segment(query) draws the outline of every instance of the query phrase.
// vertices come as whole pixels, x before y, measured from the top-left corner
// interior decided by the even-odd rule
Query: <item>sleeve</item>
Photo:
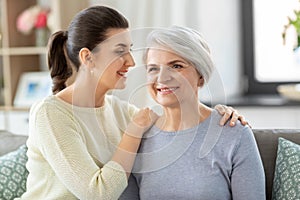
[[[140,109],[134,105],[132,104],[127,104],[127,108],[130,119],[132,119],[134,115],[136,115],[139,111]]]
[[[139,194],[139,189],[136,178],[135,178],[133,174],[131,174],[128,180],[128,185],[127,187],[120,197],[119,200],[138,200],[140,199]]]
[[[84,139],[81,135],[82,131],[71,114],[59,110],[54,106],[48,106],[50,105],[41,107],[37,112],[33,123],[34,130],[33,134],[41,152],[57,176],[67,189],[71,192],[78,198],[82,200],[87,199],[117,199],[121,194],[127,185],[127,180],[126,173],[121,165],[116,162],[110,161],[101,168],[98,167],[88,152]]]
[[[262,200],[266,198],[265,193],[265,177],[263,165],[260,156],[254,136],[252,130],[248,126],[242,127],[241,137],[240,141],[236,148],[235,152],[233,156],[233,168],[231,176],[231,182],[232,194],[233,200],[237,200],[241,199],[246,200],[258,200],[258,199]]]

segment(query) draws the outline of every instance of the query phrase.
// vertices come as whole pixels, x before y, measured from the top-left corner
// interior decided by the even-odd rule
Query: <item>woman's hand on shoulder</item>
[[[132,120],[129,124],[127,128],[126,133],[132,136],[141,138],[144,132],[146,132],[155,122],[158,118],[158,116],[154,111],[149,108],[143,108],[139,110],[137,114],[135,114]]]
[[[220,121],[220,125],[222,125],[222,126],[228,121],[230,121],[230,126],[235,126],[237,120],[240,120],[241,124],[244,125],[249,125],[251,127],[247,121],[246,120],[244,116],[239,114],[237,110],[230,106],[228,106],[219,104],[214,107],[214,108],[223,116]]]

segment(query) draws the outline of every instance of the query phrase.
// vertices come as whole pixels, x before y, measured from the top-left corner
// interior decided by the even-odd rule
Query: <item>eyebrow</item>
[[[167,63],[169,65],[174,64],[179,62],[185,64],[189,64],[182,60],[174,60]]]
[[[157,67],[159,65],[155,64],[146,64],[146,66],[145,64],[146,68],[151,67]]]
[[[173,65],[171,64],[182,63],[188,65],[188,63],[187,63],[182,60],[175,60],[168,62],[167,65]],[[159,66],[159,64],[151,63],[150,64],[146,64],[146,67],[155,67]]]
[[[187,65],[189,63],[187,63],[182,60],[180,60],[176,59],[178,60],[173,60],[167,63],[167,65],[170,65],[178,63],[182,63]],[[160,64],[151,63],[150,64],[146,64],[147,68],[149,66],[157,66]]]
[[[123,43],[120,43],[114,46],[118,47],[120,46],[121,47],[125,47],[129,46]],[[130,47],[134,46],[132,45],[134,44],[130,44]]]

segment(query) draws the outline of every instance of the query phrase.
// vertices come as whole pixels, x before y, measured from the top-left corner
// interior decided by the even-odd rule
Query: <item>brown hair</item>
[[[67,31],[59,31],[53,34],[52,35],[49,41],[48,62],[48,66],[50,70],[53,83],[52,91],[54,94],[65,88],[67,79],[72,76],[72,68],[69,61],[72,63],[76,71],[78,71],[80,66],[79,56],[78,58],[79,51],[83,48],[87,48],[92,51],[98,44],[105,40],[108,29],[113,28],[128,28],[129,26],[127,19],[117,11],[111,8],[104,6],[93,6],[80,11],[71,22]]]

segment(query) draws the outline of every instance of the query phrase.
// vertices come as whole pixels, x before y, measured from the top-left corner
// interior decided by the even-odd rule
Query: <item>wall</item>
[[[111,6],[117,9],[127,17],[131,23],[131,29],[147,27],[166,27],[174,24],[188,26],[196,29],[201,32],[208,42],[212,50],[217,69],[208,86],[203,90],[204,99],[214,101],[226,103],[226,99],[241,93],[242,87],[240,83],[241,79],[241,62],[240,31],[239,0],[227,0],[225,1],[213,0],[208,1],[206,0],[137,0],[90,0],[91,5],[99,4],[103,4]],[[128,90],[132,91],[133,86],[144,81],[135,79],[133,83],[129,81]],[[130,93],[124,90],[122,96]],[[145,102],[134,102],[141,105]],[[141,95],[145,95],[143,91]]]

